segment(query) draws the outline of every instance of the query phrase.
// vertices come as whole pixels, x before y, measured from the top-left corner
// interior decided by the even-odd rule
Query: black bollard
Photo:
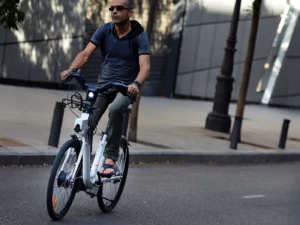
[[[49,146],[58,147],[58,144],[61,130],[63,118],[64,112],[64,106],[62,102],[56,102],[53,115],[52,123],[49,137],[48,144]]]
[[[290,120],[286,119],[284,119],[281,132],[279,144],[279,148],[284,149],[285,147],[287,137],[288,133],[289,126]]]
[[[231,135],[231,139],[230,148],[236,150],[238,145],[238,142],[240,142],[240,134],[242,121],[242,117],[236,116],[235,118],[233,130]]]

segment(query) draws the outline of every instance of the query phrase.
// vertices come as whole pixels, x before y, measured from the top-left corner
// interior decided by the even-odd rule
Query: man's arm
[[[147,53],[147,55],[140,55],[139,58],[140,71],[135,81],[140,82],[138,83],[143,84],[146,80],[148,77],[150,73],[150,57]],[[138,93],[139,91],[139,87],[135,84],[134,83],[128,86],[128,92],[133,95],[139,94]]]
[[[139,58],[140,71],[136,79],[136,81],[137,81],[141,84],[143,84],[146,80],[148,77],[150,73],[150,56],[148,55],[140,55]]]
[[[88,60],[91,55],[95,50],[97,47],[96,45],[90,42],[83,51],[80,52],[76,57],[70,66],[68,70],[63,71],[61,74],[61,78],[62,78],[69,73],[72,69],[77,68],[75,69],[80,69]]]

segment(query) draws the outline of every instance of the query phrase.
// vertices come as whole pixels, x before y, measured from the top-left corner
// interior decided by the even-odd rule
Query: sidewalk
[[[300,110],[292,109],[272,108],[262,105],[247,105],[245,109],[245,120],[243,121],[242,136],[243,143],[238,145],[238,151],[230,150],[229,135],[204,129],[207,114],[212,110],[213,103],[204,101],[171,99],[155,97],[141,97],[138,128],[138,143],[131,143],[131,161],[136,163],[143,162],[190,161],[207,163],[212,162],[222,163],[245,162],[299,160],[300,156]],[[58,149],[47,146],[55,102],[67,97],[67,91],[52,90],[4,85],[0,85],[0,102],[1,106],[0,115],[0,158],[0,164],[18,164],[51,163]],[[65,111],[59,146],[67,140],[73,132],[73,125],[75,117],[67,107]],[[285,150],[278,150],[278,146],[282,123],[286,118],[291,120],[288,137]],[[107,122],[108,116],[106,111],[98,127],[97,136],[99,137]],[[229,115],[234,116],[237,104],[231,104]],[[75,109],[75,114],[80,115],[79,111]],[[98,138],[94,138],[94,146]]]

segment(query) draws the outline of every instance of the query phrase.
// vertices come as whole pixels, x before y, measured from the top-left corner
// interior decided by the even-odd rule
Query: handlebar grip
[[[136,96],[133,96],[131,95],[127,92],[126,96],[128,96],[132,102],[131,104],[135,103],[136,101]]]
[[[78,68],[75,68],[71,69],[71,72],[76,73],[78,72]]]
[[[62,83],[64,83],[68,82],[72,80],[72,78],[70,77],[72,73],[77,73],[78,69],[76,68],[75,68],[71,69],[71,70],[67,75],[62,78]]]
[[[69,75],[66,75],[66,76],[62,78],[62,84],[69,82],[71,79],[70,80]]]

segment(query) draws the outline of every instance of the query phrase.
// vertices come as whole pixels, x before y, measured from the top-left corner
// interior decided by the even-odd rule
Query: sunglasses
[[[109,7],[109,11],[114,11],[115,7],[117,11],[121,11],[125,9],[128,10],[132,10],[129,8],[127,8],[123,6],[120,5],[116,6],[111,6]]]

